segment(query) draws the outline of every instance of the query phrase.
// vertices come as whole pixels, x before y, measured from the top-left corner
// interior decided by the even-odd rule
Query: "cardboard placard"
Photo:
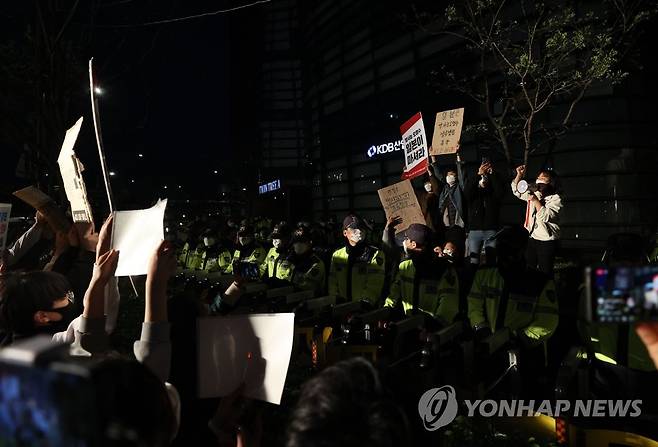
[[[25,202],[43,214],[53,230],[57,232],[68,232],[70,228],[71,224],[64,212],[59,208],[52,198],[34,186],[30,186],[14,192],[13,195]]]
[[[93,222],[91,207],[88,201],[86,187],[82,175],[84,168],[82,164],[77,157],[73,149],[75,144],[84,118],[80,117],[74,125],[67,131],[57,160],[65,189],[66,195],[70,203],[73,222],[76,223],[80,222],[89,223]]]
[[[378,194],[386,215],[387,219],[392,216],[398,216],[403,220],[400,224],[396,226],[396,234],[406,230],[412,223],[426,224],[425,219],[410,181],[408,179],[378,190]]]
[[[430,153],[432,155],[440,155],[456,153],[459,143],[463,124],[464,112],[464,108],[458,108],[437,113],[436,118],[435,125]]]
[[[8,230],[8,225],[11,212],[12,205],[5,203],[0,203],[0,254],[4,251],[6,245],[6,241]]]
[[[418,112],[400,127],[404,147],[405,167],[402,177],[404,179],[410,179],[421,175],[425,173],[429,165],[428,158],[427,141],[421,112]]]

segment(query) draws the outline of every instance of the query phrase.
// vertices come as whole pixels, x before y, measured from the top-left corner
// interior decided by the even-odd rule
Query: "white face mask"
[[[453,251],[450,249],[444,249],[443,252],[444,256],[448,256],[449,257],[453,255]]]
[[[252,242],[253,238],[251,237],[239,237],[238,239],[241,246],[246,246],[250,244]]]
[[[295,254],[299,255],[303,254],[307,252],[310,246],[306,243],[300,242],[298,242],[293,244],[293,249],[295,253]]]
[[[204,237],[203,240],[204,245],[207,247],[209,247],[215,244],[215,239],[211,237]]]
[[[456,176],[451,174],[446,176],[446,181],[451,187],[456,181]]]
[[[410,252],[410,250],[408,246],[408,240],[404,240],[403,243],[403,248],[405,255],[409,256]]]
[[[281,245],[282,242],[281,239],[273,239],[272,242],[273,247],[276,249],[278,249]]]
[[[425,185],[424,183],[424,187],[425,189],[428,193],[432,191],[432,185],[430,183],[426,183]]]
[[[547,184],[547,182],[543,179],[537,179],[535,183],[538,184]]]
[[[358,243],[364,240],[365,236],[363,232],[359,229],[351,229],[349,230],[348,231],[348,238],[351,242]]]
[[[487,184],[487,182],[483,179],[481,179],[478,183],[480,188],[485,188]]]

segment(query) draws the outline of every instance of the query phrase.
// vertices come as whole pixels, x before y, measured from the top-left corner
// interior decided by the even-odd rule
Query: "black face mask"
[[[541,184],[541,183],[536,185],[538,190],[543,196],[547,196],[555,193],[553,186],[549,184]]]
[[[54,333],[59,332],[66,331],[68,327],[72,320],[79,316],[80,314],[76,307],[71,301],[64,307],[56,309],[51,309],[50,312],[54,312],[60,314],[62,318],[58,321],[54,321],[48,325],[49,332]]]

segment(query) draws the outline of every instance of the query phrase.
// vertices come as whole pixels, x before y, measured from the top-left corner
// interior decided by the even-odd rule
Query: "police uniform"
[[[231,264],[226,271],[228,273],[233,273],[233,263],[240,262],[245,262],[257,265],[259,269],[260,276],[262,277],[264,273],[264,262],[267,254],[264,248],[254,242],[254,232],[253,228],[247,225],[240,226],[238,233],[238,237],[252,237],[252,243],[247,248],[243,247],[238,247],[234,252]]]
[[[548,339],[556,329],[558,322],[558,306],[554,282],[539,271],[530,270],[515,272],[507,282],[497,267],[490,267],[477,270],[468,299],[468,315],[471,325],[476,331],[487,327],[493,332],[502,328],[507,327],[528,346],[536,346]]]
[[[191,270],[202,270],[204,265],[206,248],[203,244],[199,244],[193,251],[188,251],[185,267]]]
[[[285,280],[287,280],[287,274],[288,266],[282,266],[282,263],[286,263],[287,252],[281,253],[278,248],[272,247],[267,253],[262,270],[265,278],[275,278]],[[290,230],[285,224],[281,223],[276,225],[270,237],[271,241],[276,239],[288,241],[290,238]]]
[[[440,259],[432,260],[432,275],[421,276],[418,272],[413,260],[408,259],[401,262],[392,284],[390,293],[385,302],[385,307],[395,307],[401,304],[404,314],[413,314],[419,311],[430,315],[443,325],[451,324],[459,312],[459,284],[456,272],[452,265]]]
[[[204,265],[203,270],[209,273],[218,272],[225,273],[231,265],[232,257],[230,252],[227,248],[217,244],[210,247],[203,253]]]
[[[349,249],[345,247],[335,251],[332,256],[329,277],[329,294],[344,297],[351,301],[366,300],[375,305],[381,300],[385,281],[385,254],[374,246],[365,246],[361,254],[353,259],[351,264],[349,258]]]
[[[178,257],[177,262],[178,266],[185,268],[187,265],[187,260],[189,255],[190,249],[190,243],[186,242],[183,247]]]

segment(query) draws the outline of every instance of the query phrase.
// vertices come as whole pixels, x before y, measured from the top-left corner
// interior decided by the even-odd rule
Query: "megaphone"
[[[533,193],[537,191],[538,189],[536,184],[534,183],[529,183],[525,180],[520,180],[517,184],[517,191],[522,194],[526,192],[529,192]]]

